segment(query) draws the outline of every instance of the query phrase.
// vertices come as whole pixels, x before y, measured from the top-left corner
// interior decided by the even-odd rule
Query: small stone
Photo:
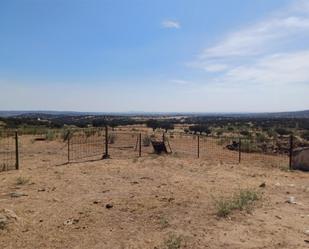
[[[28,195],[21,192],[11,192],[10,195],[12,198],[16,198],[24,196],[28,196]]]
[[[283,218],[281,216],[277,215],[275,217],[281,220]]]
[[[106,207],[108,209],[109,209],[113,208],[113,204],[106,204],[105,208]]]
[[[264,188],[266,187],[266,183],[264,181],[263,183],[259,185],[259,187]]]
[[[44,188],[40,188],[39,187],[38,192],[45,192],[47,190]]]
[[[309,229],[308,229],[303,232],[307,235],[309,235]]]
[[[290,196],[287,201],[288,203],[293,204],[297,204],[295,200],[295,197],[291,196]]]
[[[62,224],[66,225],[70,225],[77,224],[79,221],[80,220],[75,218],[71,218],[67,220]]]

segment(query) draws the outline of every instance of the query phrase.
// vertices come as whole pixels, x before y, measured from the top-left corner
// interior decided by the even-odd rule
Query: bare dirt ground
[[[248,161],[241,164],[229,164],[175,156],[160,156],[150,155],[137,159],[116,159],[63,165],[59,165],[59,150],[66,150],[54,142],[32,142],[22,144],[21,169],[18,171],[0,172],[0,214],[9,214],[9,222],[4,229],[0,229],[0,248],[45,248],[108,248],[126,248],[161,249],[190,248],[194,249],[205,248],[309,248],[309,235],[305,233],[309,228],[309,174],[301,172],[289,172],[260,162]],[[254,188],[261,193],[261,197],[250,211],[235,211],[227,218],[217,218],[214,198],[229,197],[240,189]],[[286,202],[291,196],[295,197],[296,205]],[[19,197],[11,197],[12,191],[24,195]],[[17,184],[18,178],[25,180],[21,184]],[[266,186],[261,189],[259,185],[265,182]]]

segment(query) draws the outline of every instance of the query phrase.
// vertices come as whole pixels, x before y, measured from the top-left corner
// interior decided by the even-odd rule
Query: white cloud
[[[162,22],[162,26],[163,28],[174,29],[180,29],[181,27],[180,23],[177,21],[169,20],[165,20]]]
[[[284,84],[305,83],[309,84],[309,42],[307,45],[307,39],[309,39],[309,3],[304,1],[297,1],[287,9],[277,12],[271,16],[254,24],[229,34],[223,39],[213,46],[206,48],[194,62],[189,63],[190,66],[202,69],[209,73],[214,73],[221,72],[220,76],[214,76],[209,81],[213,83],[219,82],[227,87],[231,84],[236,84],[246,86],[249,84]]]

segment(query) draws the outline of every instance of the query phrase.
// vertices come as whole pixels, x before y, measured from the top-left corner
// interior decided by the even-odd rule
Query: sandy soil
[[[59,164],[59,151],[66,149],[54,142],[30,142],[22,144],[21,171],[0,172],[0,214],[10,213],[9,224],[0,233],[0,248],[45,248],[141,248],[145,249],[182,248],[236,248],[309,248],[309,235],[305,233],[309,228],[309,174],[301,172],[290,172],[256,161],[247,161],[240,164],[228,164],[175,156],[158,156],[150,155],[137,159],[115,159],[63,165]],[[261,192],[262,197],[250,211],[235,211],[227,218],[217,218],[214,199],[222,197],[229,197],[239,189],[254,188]],[[172,248],[167,241],[170,238],[179,238]],[[17,184],[17,177],[30,180],[24,184]],[[295,197],[296,204],[291,204],[286,202],[290,196]],[[26,196],[10,197],[11,192],[19,192]],[[258,187],[263,182],[267,183],[265,188]],[[112,208],[106,208],[106,204],[111,204]]]

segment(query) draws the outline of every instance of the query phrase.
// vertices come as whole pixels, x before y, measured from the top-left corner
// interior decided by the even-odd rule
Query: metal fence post
[[[142,135],[143,134],[139,133],[139,157],[143,156],[142,155]]]
[[[102,158],[103,159],[109,159],[110,157],[108,151],[108,126],[105,126],[105,152]]]
[[[197,156],[199,159],[200,155],[200,137],[198,134],[197,139]]]
[[[239,155],[238,160],[240,164],[241,162],[241,138],[239,138],[239,143],[238,148],[239,146],[238,150],[239,148]]]
[[[67,157],[68,160],[68,164],[70,161],[70,137],[71,135],[69,130],[67,135],[68,147],[68,159]]]
[[[19,170],[19,152],[18,137],[18,131],[15,131],[15,154],[16,160],[15,162],[16,170]]]
[[[289,168],[291,171],[292,167],[293,153],[294,142],[294,138],[292,134],[290,137],[290,141],[289,156]]]

